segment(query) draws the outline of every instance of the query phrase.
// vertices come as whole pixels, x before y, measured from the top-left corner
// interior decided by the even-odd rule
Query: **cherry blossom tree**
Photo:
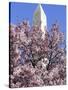
[[[44,33],[40,31],[42,31],[39,27],[35,27],[35,26],[30,27],[29,22],[25,20],[26,21],[24,21],[17,25],[10,25],[9,36],[9,52],[10,50],[9,55],[10,56],[9,59],[10,59],[9,62],[10,66],[9,64],[9,87],[31,87],[36,86],[53,85],[61,85],[66,84],[66,52],[65,37],[64,35],[61,31],[58,24],[57,23],[52,25],[51,30],[49,31],[45,29],[46,31],[45,37],[46,38],[42,39],[42,33]]]

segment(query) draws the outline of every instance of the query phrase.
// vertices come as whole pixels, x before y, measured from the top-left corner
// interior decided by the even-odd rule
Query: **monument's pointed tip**
[[[43,8],[42,7],[41,4],[38,4],[39,9]]]
[[[39,7],[41,7],[41,4],[38,4]]]
[[[39,27],[40,23],[40,21],[42,25],[43,23],[46,27],[47,25],[47,18],[45,13],[43,9],[41,4],[39,3],[37,6],[37,7],[34,13],[33,19],[33,23],[34,25],[38,25]]]

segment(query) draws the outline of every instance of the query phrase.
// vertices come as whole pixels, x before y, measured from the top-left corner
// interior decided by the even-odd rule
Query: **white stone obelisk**
[[[44,12],[42,7],[40,3],[37,7],[37,8],[34,13],[33,20],[33,26],[37,26],[40,27],[41,30],[43,34],[42,33],[42,37],[44,40],[46,31],[47,25],[47,18],[45,12]]]

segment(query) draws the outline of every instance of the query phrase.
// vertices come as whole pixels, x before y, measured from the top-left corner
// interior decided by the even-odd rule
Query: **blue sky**
[[[9,6],[10,10],[9,8],[10,12],[10,23],[15,24],[17,24],[26,19],[27,20],[29,20],[31,26],[32,24],[33,14],[38,4],[26,3],[12,2],[12,4],[11,2]],[[60,25],[61,32],[62,30],[65,34],[66,32],[66,6],[60,5],[52,5],[48,4],[50,5],[46,4],[41,4],[43,9],[46,14],[47,18],[47,23],[48,29],[50,29],[52,24],[56,22],[56,19]]]

